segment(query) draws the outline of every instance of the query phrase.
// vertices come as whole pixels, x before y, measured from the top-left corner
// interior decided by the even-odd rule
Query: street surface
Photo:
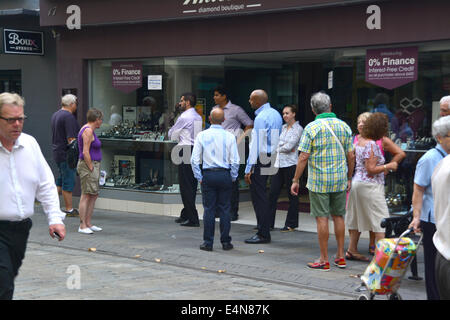
[[[199,251],[199,246],[202,242],[202,228],[182,227],[175,223],[173,217],[98,210],[94,212],[93,222],[105,230],[92,235],[78,234],[78,218],[66,217],[67,237],[62,243],[49,237],[45,217],[41,209],[37,206],[25,259],[16,281],[14,300],[76,300],[80,299],[93,300],[262,300],[351,300],[359,296],[355,289],[361,284],[357,276],[364,272],[368,263],[348,261],[346,270],[331,266],[329,273],[306,269],[306,263],[318,257],[317,234],[301,231],[282,233],[278,230],[272,231],[272,243],[260,245],[245,244],[244,240],[254,234],[253,226],[233,223],[231,231],[235,248],[230,251],[223,251],[220,244],[217,225],[214,252]],[[403,280],[400,293],[404,299],[426,300],[424,281]],[[330,262],[336,250],[334,236],[330,234]],[[423,276],[423,253],[420,249],[418,259],[419,275]],[[367,239],[361,239],[360,244],[361,251],[368,246]]]

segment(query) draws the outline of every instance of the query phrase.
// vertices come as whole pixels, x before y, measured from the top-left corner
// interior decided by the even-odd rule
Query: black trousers
[[[253,166],[253,174],[251,175],[250,194],[251,192],[252,203],[255,211],[258,228],[257,235],[267,239],[271,239],[270,232],[270,227],[271,221],[270,212],[269,201],[266,189],[268,177],[272,176],[268,174],[267,171],[274,171],[272,170],[266,170],[270,168],[270,164],[265,165],[261,164],[258,159],[258,163]]]
[[[421,221],[420,226],[423,232],[424,263],[425,271],[425,283],[427,295],[427,300],[440,300],[439,292],[438,287],[436,282],[435,269],[436,254],[437,252],[436,248],[433,242],[433,236],[436,231],[436,227],[434,223]]]
[[[28,240],[29,232],[32,226],[32,222],[29,218],[19,222],[0,221],[0,300],[12,300],[14,291],[14,280],[17,275],[25,255],[27,240]]]
[[[292,184],[292,180],[295,174],[296,165],[292,166],[283,168],[279,168],[279,169],[276,175],[272,176],[271,180],[270,195],[269,194],[270,209],[271,227],[273,228],[275,223],[275,219],[277,202],[283,186],[284,185],[286,186],[289,198],[289,206],[285,223],[285,227],[298,228],[299,212],[299,202],[298,197],[291,194],[290,189]]]
[[[180,217],[193,223],[199,223],[198,213],[195,204],[198,182],[195,178],[192,169],[191,164],[185,164],[183,163],[178,166],[178,173],[180,189],[181,196],[184,208],[181,213]]]
[[[450,260],[448,260],[439,252],[437,252],[436,257],[436,276],[437,284],[439,289],[440,299],[443,300],[450,300]]]
[[[232,181],[231,208],[231,218],[237,218],[238,214],[239,206],[239,179],[236,179],[233,183]]]

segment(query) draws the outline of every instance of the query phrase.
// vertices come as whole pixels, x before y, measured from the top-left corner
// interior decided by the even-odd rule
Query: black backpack
[[[77,139],[75,139],[68,144],[67,153],[67,161],[69,168],[74,169],[78,166],[77,165],[79,157],[79,150],[78,143]]]

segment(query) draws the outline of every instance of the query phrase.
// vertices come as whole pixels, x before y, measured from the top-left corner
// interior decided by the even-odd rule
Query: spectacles
[[[23,123],[27,118],[27,116],[20,117],[16,118],[7,118],[0,116],[0,119],[2,119],[6,121],[7,121],[8,124],[14,124],[17,120],[19,123]]]

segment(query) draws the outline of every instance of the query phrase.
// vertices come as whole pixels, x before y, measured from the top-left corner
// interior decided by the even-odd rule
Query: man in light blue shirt
[[[258,228],[258,232],[251,238],[244,241],[247,243],[255,244],[262,243],[268,243],[271,241],[270,232],[270,227],[271,221],[269,207],[269,201],[266,190],[268,176],[276,173],[277,168],[274,168],[276,154],[276,150],[282,126],[282,119],[280,113],[276,110],[272,108],[268,102],[268,94],[263,90],[256,90],[251,93],[249,102],[251,106],[255,111],[256,117],[254,121],[254,127],[252,131],[247,164],[245,171],[245,180],[250,186],[251,197],[257,220]]]
[[[224,130],[221,124],[224,120],[224,112],[220,107],[212,110],[209,118],[211,124],[210,128],[204,131],[200,132],[195,140],[191,162],[193,172],[196,179],[201,183],[204,211],[204,232],[203,236],[204,242],[200,247],[201,250],[212,251],[214,238],[215,224],[215,214],[218,213],[220,217],[220,221],[221,241],[223,250],[231,250],[233,247],[229,233],[231,228],[231,201],[232,183],[237,179],[239,167],[239,157],[236,140],[233,134]]]

